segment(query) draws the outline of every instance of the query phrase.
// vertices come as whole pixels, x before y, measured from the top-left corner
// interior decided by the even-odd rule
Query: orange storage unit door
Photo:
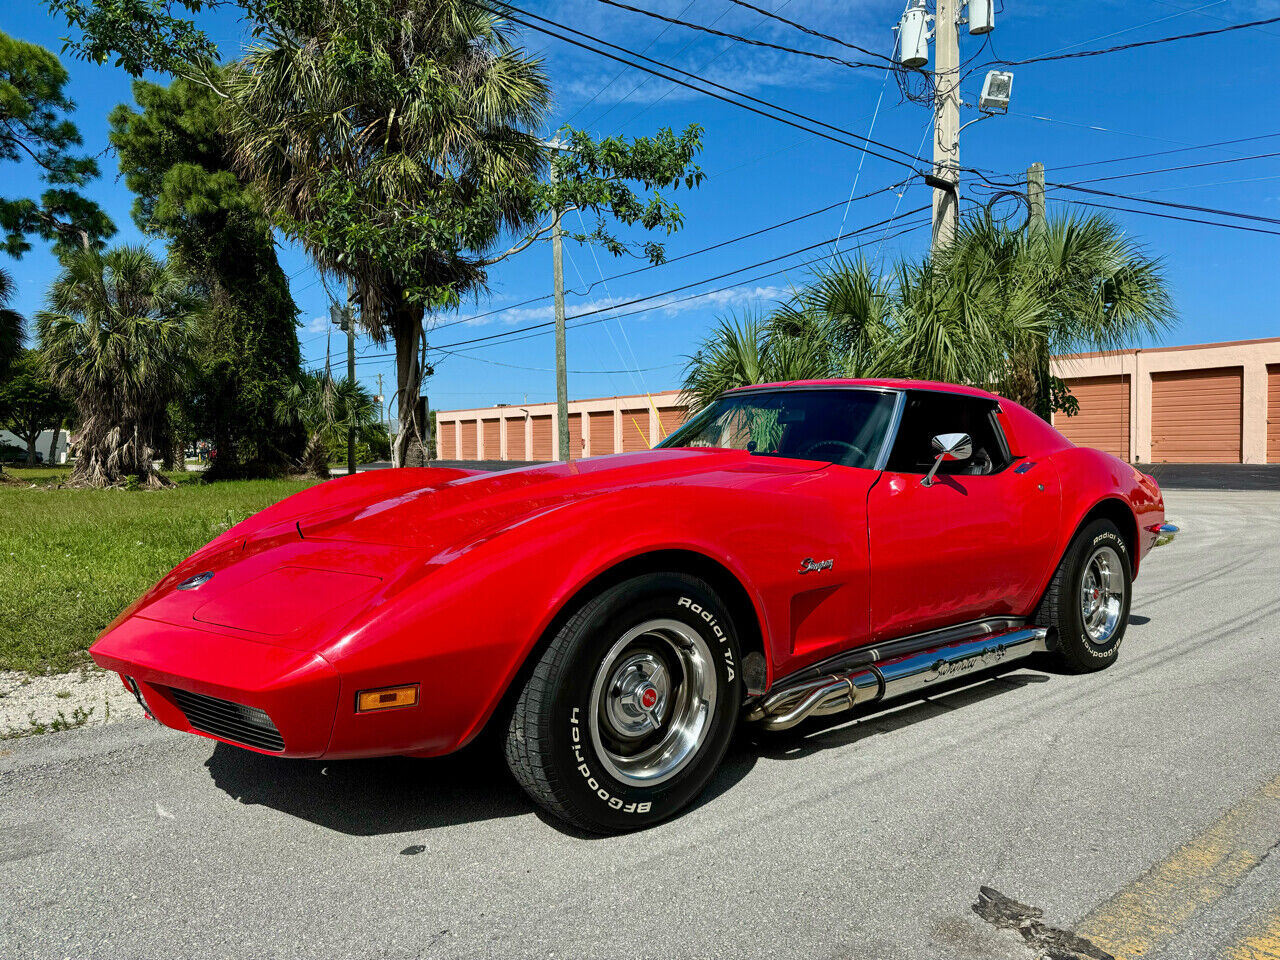
[[[528,460],[526,445],[525,418],[507,417],[506,421],[507,443],[507,455],[505,459],[519,461]]]
[[[439,437],[439,459],[446,460],[455,460],[457,455],[456,450],[457,425],[455,421],[438,421]]]
[[[460,456],[462,460],[474,461],[478,459],[477,426],[477,422],[473,420],[458,421],[461,439],[461,452]]]
[[[553,417],[550,415],[532,416],[533,439],[531,461],[551,461],[553,457]]]
[[[569,439],[569,457],[576,459],[585,456],[583,437],[582,413],[571,413],[568,417]]]
[[[500,419],[486,419],[482,421],[483,427],[483,456],[485,460],[500,460]]]
[[[614,414],[612,410],[594,411],[588,413],[590,430],[589,451],[591,456],[607,455],[615,453]]]
[[[1280,463],[1280,364],[1268,366],[1267,447],[1267,463]]]
[[[660,425],[660,439],[664,439],[681,426],[688,418],[688,409],[684,407],[665,407],[658,410]]]
[[[1242,368],[1235,367],[1152,373],[1152,461],[1157,462],[1228,463],[1241,461],[1243,380]]]
[[[649,441],[649,410],[645,408],[621,411],[622,427],[622,451],[627,452],[648,450],[650,446]]]
[[[1065,381],[1079,405],[1078,414],[1070,417],[1060,412],[1054,414],[1054,425],[1061,433],[1078,446],[1093,447],[1112,454],[1126,461],[1130,460],[1130,380],[1128,375],[1070,378]]]

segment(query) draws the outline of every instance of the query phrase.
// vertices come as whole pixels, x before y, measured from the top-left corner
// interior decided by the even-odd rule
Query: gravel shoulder
[[[4,739],[84,726],[95,726],[124,719],[136,719],[142,715],[133,696],[125,689],[118,676],[95,667],[88,667],[71,672],[47,675],[34,675],[19,671],[0,671],[0,739]]]

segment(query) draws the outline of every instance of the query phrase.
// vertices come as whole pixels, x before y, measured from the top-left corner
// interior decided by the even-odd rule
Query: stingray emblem
[[[215,574],[211,571],[205,571],[187,578],[177,586],[177,590],[190,590],[195,589],[212,579]]]
[[[809,558],[805,558],[801,563],[798,573],[803,574],[828,570],[833,569],[834,560],[830,558],[819,561]]]

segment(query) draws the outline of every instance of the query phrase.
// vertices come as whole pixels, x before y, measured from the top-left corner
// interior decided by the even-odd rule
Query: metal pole
[[[962,0],[936,0],[935,30],[935,91],[934,176],[946,182],[950,189],[935,186],[933,197],[933,227],[932,246],[934,253],[951,244],[955,236],[958,214],[959,136],[960,91],[959,86],[959,46],[957,20]]]
[[[344,316],[347,333],[347,376],[350,386],[354,387],[355,381],[354,317],[354,294],[351,282],[347,281],[348,295],[346,308]],[[347,449],[348,475],[354,475],[356,471],[356,440],[354,424],[348,427]]]
[[[1045,175],[1043,163],[1035,162],[1027,169],[1027,193],[1029,209],[1029,228],[1033,231],[1041,229],[1044,225],[1045,219]]]

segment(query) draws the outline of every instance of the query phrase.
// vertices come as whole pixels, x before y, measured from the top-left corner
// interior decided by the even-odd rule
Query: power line
[[[670,87],[659,96],[639,109],[624,121],[620,127],[624,129],[645,113],[667,98],[676,88]],[[731,50],[733,46],[733,42],[727,42],[715,54],[701,62],[694,70],[699,73],[705,70]],[[726,6],[723,11],[714,18],[709,25],[713,25],[718,22],[731,11],[732,6]],[[791,4],[794,0],[782,0],[775,9],[775,12],[783,10]],[[752,29],[748,36],[754,36],[764,22],[763,17]],[[673,59],[693,45],[696,37],[685,44]]]
[[[580,312],[567,318],[571,321],[591,317],[648,301],[722,279],[831,244],[835,238],[828,238],[774,257],[652,294]],[[428,349],[444,349],[508,339],[527,332],[547,329],[555,325],[553,320],[533,324],[485,336],[428,347]],[[784,272],[795,267],[829,259],[825,254],[802,263],[783,268],[743,281],[738,281],[725,287],[634,311],[640,313],[664,308],[672,304],[702,297]],[[879,228],[897,217],[868,224],[846,236],[850,237]],[[930,209],[927,205],[907,212],[901,216],[910,216]],[[602,322],[617,318],[607,316],[590,322]],[[382,359],[376,355],[368,359]],[[910,229],[914,229],[923,224],[916,224]],[[573,326],[587,325],[581,322]],[[392,352],[382,356],[391,357]]]
[[[1231,139],[1204,144],[1190,145],[1173,149],[1101,160],[1086,161],[1077,163],[1061,165],[1055,165],[1054,169],[1059,171],[1084,167],[1097,166],[1168,155],[1199,150],[1216,148],[1280,137],[1280,132],[1274,132],[1255,136]]]
[[[1046,183],[1047,187],[1092,195],[1108,197],[1152,205],[1244,220],[1280,225],[1280,219],[1213,208],[1167,201],[1088,188],[1072,184]]]
[[[635,52],[623,47],[505,3],[500,13],[475,0],[463,0],[468,4],[569,44],[630,66],[668,81],[757,114],[845,146],[860,150],[863,143],[869,143],[883,150],[901,155],[912,163],[868,149],[870,155],[909,168],[921,176],[916,164],[928,165],[929,161],[887,144],[862,137],[853,132],[781,106]],[[514,12],[626,54],[740,98],[837,133],[860,142],[853,143],[793,121],[680,79],[662,73],[603,50],[515,16],[510,11]]]
[[[628,68],[624,68],[597,90],[588,100],[578,107],[563,123],[568,124],[588,107],[603,93],[623,76]],[[642,48],[641,54],[649,49],[671,29],[671,24],[665,26]],[[698,0],[689,0],[688,4],[680,11],[682,17]]]
[[[1241,157],[1233,157],[1216,160],[1121,174],[1090,178],[1072,182],[1075,184],[1104,182],[1165,173],[1243,162],[1280,157],[1280,152],[1273,152],[1264,154]]]
[[[833,203],[770,225],[667,259],[658,264],[652,264],[611,275],[588,285],[583,290],[570,290],[565,292],[578,296],[585,296],[598,284],[620,279],[656,269],[743,241],[810,218],[845,205],[848,200],[841,200]],[[480,319],[510,311],[552,298],[553,294],[547,293],[496,309],[439,324],[431,329],[435,331],[463,323],[470,323]],[[852,198],[855,202],[898,189],[903,184],[899,183],[884,187]]]
[[[509,368],[538,372],[555,372],[553,368],[544,368],[508,363],[436,347],[431,349],[446,355]],[[607,375],[629,373],[633,371],[621,370],[568,370],[567,373],[578,375]],[[641,369],[637,368],[636,372],[652,372],[682,365],[677,362]]]
[[[1181,216],[1150,210],[1137,209],[1063,197],[1052,197],[1049,199],[1081,206],[1130,213],[1176,221],[1208,225],[1235,230],[1280,236],[1280,232],[1256,227]]]
[[[674,305],[711,296],[803,267],[830,260],[830,255],[824,254],[792,264],[711,290],[701,292],[614,316],[590,319],[573,325],[573,329],[580,327],[643,314],[669,308]],[[539,329],[499,342],[482,343],[476,349],[516,342],[548,334],[551,330]],[[931,221],[925,218],[903,228],[888,239],[894,239],[929,225]],[[867,240],[863,243],[855,245],[848,249],[857,249],[870,244],[872,240]],[[912,213],[922,212],[929,207],[922,207]],[[828,240],[819,245],[832,242]],[[445,344],[448,348],[454,344]]]
[[[756,6],[743,0],[729,0],[734,4],[754,11],[764,16],[789,26],[811,36],[828,41],[885,61],[892,67],[898,65],[891,58],[825,33],[815,30],[797,22],[781,16],[776,13]]]
[[[676,25],[736,42],[829,62],[854,69],[879,65],[858,61],[851,61],[832,55],[790,47],[723,31],[707,26],[676,18],[668,17],[658,13],[615,0],[597,0],[597,2],[652,18],[669,24]],[[883,59],[883,55],[871,54]]]
[[[1008,60],[1002,59],[989,61],[981,66],[993,64],[1016,66],[1042,62],[1093,57],[1190,39],[1207,37],[1280,22],[1280,16],[1241,23],[1235,23],[1225,27],[1129,43],[1106,48],[1066,53],[1057,53],[1017,60]]]

